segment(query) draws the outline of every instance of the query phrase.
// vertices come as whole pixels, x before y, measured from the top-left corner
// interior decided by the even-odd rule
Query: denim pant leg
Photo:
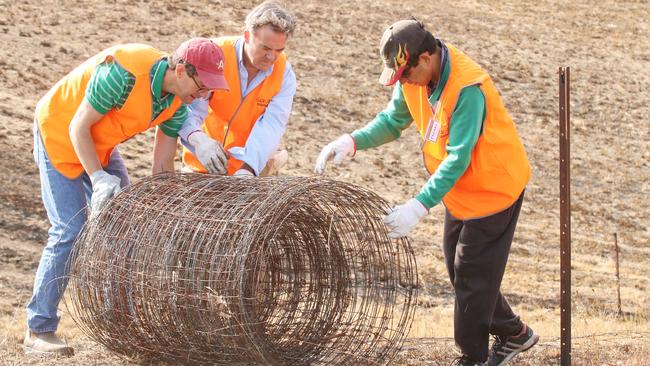
[[[86,220],[86,209],[87,203],[84,188],[84,174],[77,179],[68,179],[56,170],[52,165],[43,146],[39,133],[35,130],[34,149],[34,155],[39,169],[42,198],[51,226],[48,232],[48,241],[43,251],[35,277],[33,295],[27,306],[27,320],[29,329],[36,333],[55,331],[58,325],[59,319],[57,308],[67,284],[66,264],[72,248],[73,243]]]
[[[46,209],[51,226],[48,232],[48,242],[43,252],[35,278],[33,294],[27,308],[27,320],[29,329],[36,333],[56,331],[60,318],[57,312],[58,306],[68,282],[66,265],[75,240],[82,228],[87,218],[86,208],[92,193],[90,178],[85,172],[79,177],[75,179],[68,179],[60,173],[53,167],[45,150],[38,129],[34,128],[34,157],[39,168],[42,198]],[[128,186],[129,182],[128,174],[124,163],[116,147],[111,155],[108,166],[104,168],[107,172],[121,178],[121,188]]]

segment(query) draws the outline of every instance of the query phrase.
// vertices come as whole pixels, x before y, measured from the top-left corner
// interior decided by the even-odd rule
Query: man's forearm
[[[385,116],[380,113],[376,118],[363,127],[352,132],[351,135],[356,144],[357,150],[363,150],[376,147],[395,140],[401,136],[401,127],[396,127],[395,124],[390,122],[387,116]]]
[[[87,173],[89,175],[103,168],[102,167],[97,155],[93,139],[89,129],[72,129],[70,135],[74,149],[84,169]]]
[[[203,121],[208,113],[208,101],[204,99],[196,99],[187,107],[188,109],[187,119],[181,128],[178,133],[183,140],[188,141],[189,135],[196,131],[200,131]]]
[[[398,83],[394,88],[392,98],[385,109],[376,115],[374,119],[365,126],[351,133],[356,145],[357,150],[363,150],[379,146],[397,139],[401,136],[401,132],[411,124],[413,119],[406,104],[402,90],[401,84]]]
[[[69,133],[73,147],[81,164],[88,175],[89,175],[103,168],[97,155],[95,144],[90,131],[91,126],[99,120],[102,116],[99,112],[95,111],[89,103],[84,99],[79,107],[72,120],[69,127]]]
[[[159,128],[157,128],[152,160],[152,175],[163,172],[171,172],[175,170],[174,165],[174,158],[177,146],[177,138],[168,136]]]

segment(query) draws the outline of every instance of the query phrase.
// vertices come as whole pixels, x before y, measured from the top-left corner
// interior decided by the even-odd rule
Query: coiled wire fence
[[[411,327],[418,286],[416,264],[408,239],[390,240],[381,219],[388,203],[372,192],[350,184],[317,177],[275,177],[248,179],[187,173],[158,174],[139,181],[113,198],[98,216],[87,223],[77,241],[71,258],[68,307],[75,321],[86,335],[112,350],[136,362],[164,361],[177,364],[350,365],[386,364],[395,356]]]

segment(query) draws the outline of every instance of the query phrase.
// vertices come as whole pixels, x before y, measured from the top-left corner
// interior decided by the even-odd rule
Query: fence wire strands
[[[390,240],[381,219],[389,204],[373,192],[350,184],[318,177],[275,177],[250,179],[183,173],[157,175],[141,180],[116,196],[97,217],[87,223],[77,241],[71,257],[68,308],[75,321],[86,335],[127,358],[138,361],[160,361],[185,364],[253,364],[274,365],[387,364],[399,350],[411,326],[419,286],[415,258],[408,239]]]

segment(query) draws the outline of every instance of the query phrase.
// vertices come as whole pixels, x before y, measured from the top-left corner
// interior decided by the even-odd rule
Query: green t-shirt
[[[114,60],[109,60],[98,65],[95,70],[86,88],[86,98],[93,108],[103,115],[114,108],[122,108],[130,93],[135,83],[135,77]],[[152,95],[152,121],[165,109],[169,107],[175,97],[170,93],[161,98],[163,78],[168,65],[167,60],[163,58],[154,63],[150,71],[150,75]],[[165,134],[170,137],[176,137],[187,116],[187,108],[183,103],[171,118],[158,125]]]
[[[425,207],[431,208],[438,204],[464,173],[469,165],[472,151],[479,137],[486,114],[485,98],[479,86],[471,86],[462,90],[459,96],[458,102],[451,116],[449,137],[446,149],[448,155],[433,174],[423,186],[416,197]],[[413,120],[405,101],[401,84],[397,83],[393,91],[392,98],[385,109],[379,113],[373,120],[364,127],[355,131],[351,134],[358,150],[362,150],[378,146],[399,138],[403,130],[410,126]],[[448,80],[450,69],[448,51],[443,44],[442,70],[441,77],[430,96],[429,100],[432,106],[438,100]]]

